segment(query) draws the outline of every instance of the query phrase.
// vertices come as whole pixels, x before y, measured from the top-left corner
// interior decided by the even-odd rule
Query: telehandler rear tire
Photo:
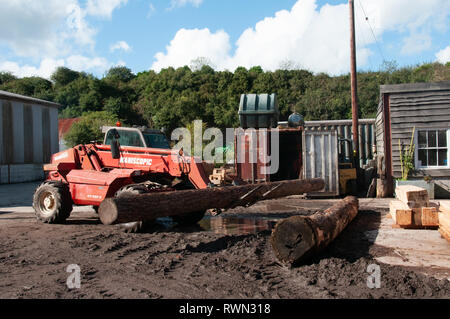
[[[46,181],[39,185],[34,194],[33,199],[33,206],[37,219],[45,223],[53,224],[64,223],[69,216],[73,208],[73,203],[68,185],[61,182]]]

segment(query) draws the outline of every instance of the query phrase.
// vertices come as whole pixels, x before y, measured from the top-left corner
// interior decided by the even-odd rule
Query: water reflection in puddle
[[[231,217],[227,217],[217,216],[215,217],[206,217],[199,222],[200,227],[207,231],[211,231],[215,233],[221,234],[232,235],[241,235],[257,233],[266,230],[271,230],[280,219],[257,218]]]

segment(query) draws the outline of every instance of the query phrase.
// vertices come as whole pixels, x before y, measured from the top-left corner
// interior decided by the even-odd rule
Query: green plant
[[[414,154],[415,146],[413,142],[414,140],[415,126],[413,129],[411,138],[410,143],[408,147],[404,148],[399,139],[399,144],[400,160],[402,177],[401,180],[407,180],[409,175],[410,171],[414,170],[415,166],[414,165]]]
[[[86,144],[92,141],[102,141],[104,136],[102,132],[101,127],[105,125],[110,126],[114,125],[119,119],[116,115],[109,113],[105,111],[101,111],[97,112],[92,112],[83,114],[79,121],[73,124],[69,131],[63,137],[66,142],[66,146],[72,147],[79,144]]]

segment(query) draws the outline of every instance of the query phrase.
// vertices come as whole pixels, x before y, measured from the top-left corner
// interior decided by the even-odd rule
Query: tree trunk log
[[[310,258],[329,245],[345,228],[355,217],[358,212],[358,199],[352,196],[348,196],[323,212],[318,212],[310,216],[295,216],[282,220],[275,226],[270,239],[273,249],[279,261],[295,264],[301,263]]]
[[[277,182],[225,187],[217,187],[202,189],[165,192],[134,195],[130,197],[110,198],[105,199],[99,207],[99,217],[103,224],[108,225],[131,222],[139,220],[152,220],[156,218],[168,216],[178,216],[205,210],[212,208],[227,208],[251,204],[259,200],[263,200],[301,194],[314,191],[319,191],[325,187],[323,179],[308,179],[306,180],[289,180]]]

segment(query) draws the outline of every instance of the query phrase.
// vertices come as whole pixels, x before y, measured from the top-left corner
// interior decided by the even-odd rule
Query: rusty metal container
[[[245,130],[235,135],[235,167],[238,178],[246,182],[255,183],[274,181],[297,179],[302,177],[303,160],[302,159],[302,142],[303,127],[287,128],[256,130]],[[273,158],[278,152],[278,169],[274,172],[269,166],[274,165]],[[255,135],[262,132],[266,132],[266,134],[261,134],[260,137],[255,139]],[[278,139],[275,138],[278,134]],[[273,142],[272,138],[276,139]]]

